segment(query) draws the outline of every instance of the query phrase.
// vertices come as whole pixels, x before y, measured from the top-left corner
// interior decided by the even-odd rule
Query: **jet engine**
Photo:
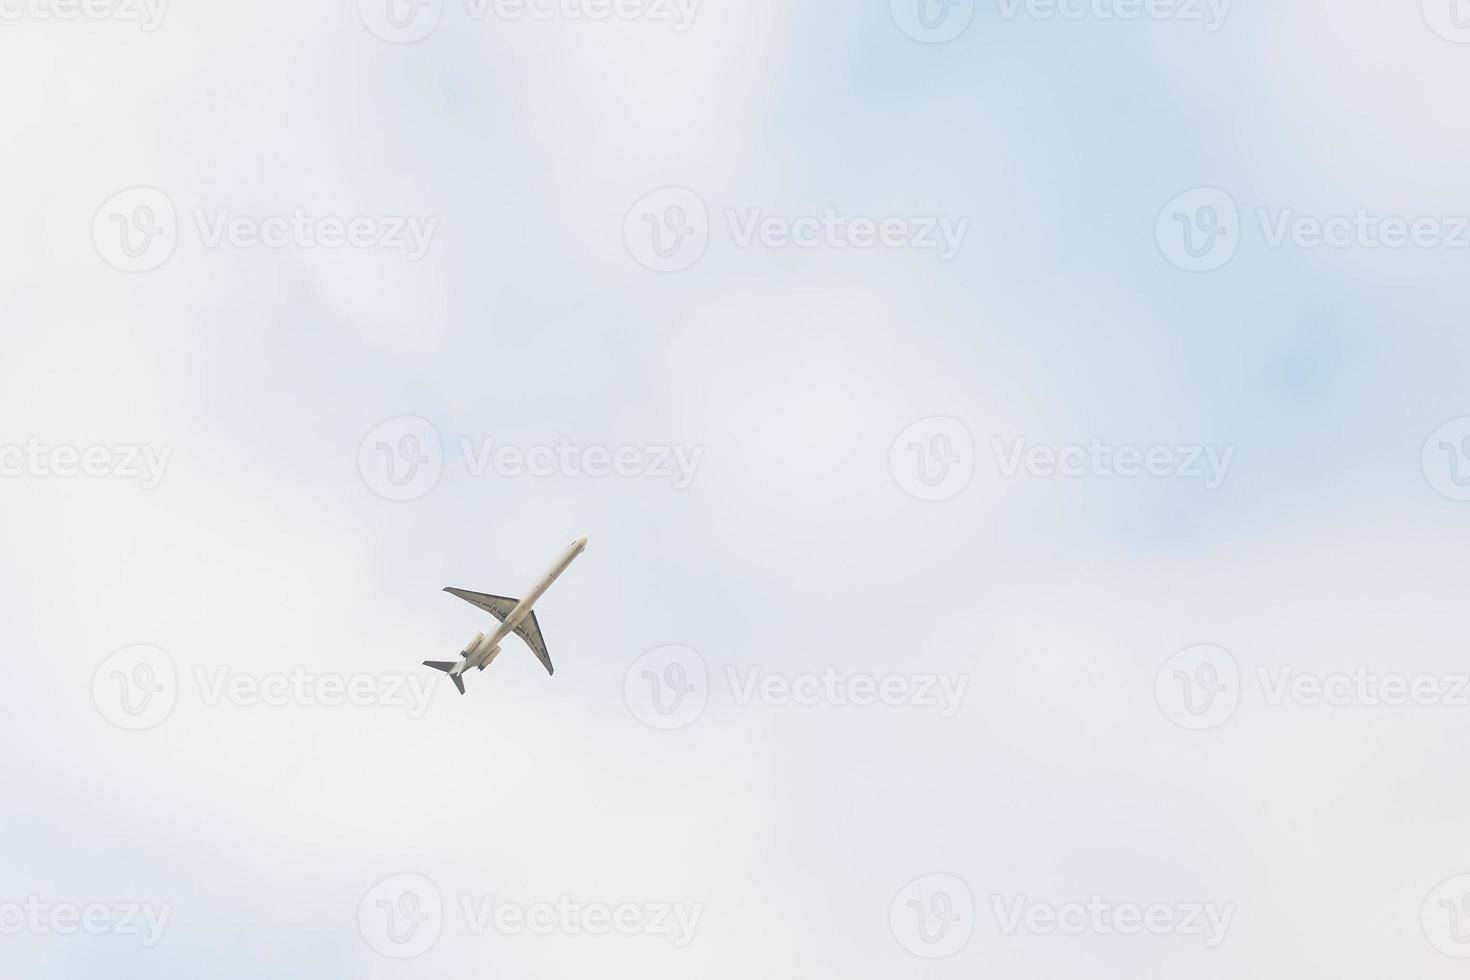
[[[493,661],[500,651],[500,646],[496,646],[486,649],[490,639],[480,632],[466,648],[463,655],[469,659],[469,664],[483,670]]]

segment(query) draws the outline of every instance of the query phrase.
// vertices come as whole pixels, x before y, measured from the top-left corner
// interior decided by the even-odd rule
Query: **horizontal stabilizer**
[[[453,668],[457,665],[451,662],[424,661],[424,665],[448,674],[458,690],[462,695],[465,694],[465,688],[462,676],[458,674],[453,673]]]

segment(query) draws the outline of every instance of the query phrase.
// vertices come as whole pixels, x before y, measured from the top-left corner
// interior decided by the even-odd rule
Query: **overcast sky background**
[[[0,0],[0,447],[106,447],[111,466],[132,446],[170,454],[156,486],[140,475],[60,476],[29,461],[0,477],[0,784],[0,904],[167,906],[162,940],[0,927],[0,974],[51,978],[446,977],[1300,977],[1459,976],[1470,950],[1470,904],[1451,922],[1470,867],[1464,764],[1470,705],[1271,705],[1257,671],[1463,677],[1470,497],[1468,271],[1469,45],[1444,4],[1237,0],[1217,25],[1177,18],[1054,17],[996,0],[949,10],[953,39],[930,44],[904,0],[703,0],[690,23],[475,17],[451,0],[422,40],[396,44],[374,2],[169,4],[154,31],[122,18],[56,20],[45,5]],[[591,545],[537,608],[556,676],[551,679],[516,639],[463,697],[419,661],[450,660],[488,619],[441,587],[515,595],[580,534]],[[460,902],[698,905],[693,938],[475,933]],[[993,904],[1088,902],[1231,907],[1222,943],[1190,936],[1005,933]],[[1193,476],[1007,475],[993,443],[1109,447],[1229,449],[1219,487]],[[306,215],[435,221],[422,259],[392,248],[210,245],[201,221]],[[831,210],[845,218],[968,221],[958,249],[741,246],[738,230],[754,211],[789,222]],[[965,683],[952,717],[931,705],[742,703],[728,672],[840,676]],[[476,473],[470,445],[674,448],[699,461],[687,486],[669,476]],[[1436,220],[1433,246],[1273,247],[1259,213]],[[419,707],[210,699],[218,679],[266,680],[296,671],[431,692]],[[1239,667],[1233,715],[1191,731],[1155,684],[1178,651],[1220,646]],[[423,952],[399,959],[372,928],[380,881],[429,881],[445,907]],[[168,656],[167,714],[138,732],[118,724],[124,651],[143,645]],[[904,930],[911,881],[931,912],[935,873],[959,878],[977,910],[938,948]],[[1188,271],[1170,202],[1200,187],[1183,216],[1203,235],[1201,200],[1239,209],[1208,271]],[[126,272],[120,231],[162,194],[177,242]],[[640,228],[704,213],[707,247],[662,273]],[[673,661],[705,708],[669,721],[637,693]],[[394,487],[384,454],[410,445],[443,466],[432,485]],[[974,476],[935,490],[922,481],[946,462]]]

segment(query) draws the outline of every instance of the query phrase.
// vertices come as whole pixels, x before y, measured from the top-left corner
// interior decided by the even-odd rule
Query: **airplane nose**
[[[586,549],[588,542],[588,538],[584,536],[575,541],[574,545],[581,549]]]

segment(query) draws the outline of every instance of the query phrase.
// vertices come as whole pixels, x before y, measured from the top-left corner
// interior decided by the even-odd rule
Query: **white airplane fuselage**
[[[502,640],[511,634],[530,613],[534,605],[556,580],[587,547],[588,539],[582,536],[570,544],[547,570],[539,577],[492,634],[479,633],[466,646],[459,660],[449,673],[453,676],[460,676],[470,669],[487,667],[500,652],[499,645]]]

